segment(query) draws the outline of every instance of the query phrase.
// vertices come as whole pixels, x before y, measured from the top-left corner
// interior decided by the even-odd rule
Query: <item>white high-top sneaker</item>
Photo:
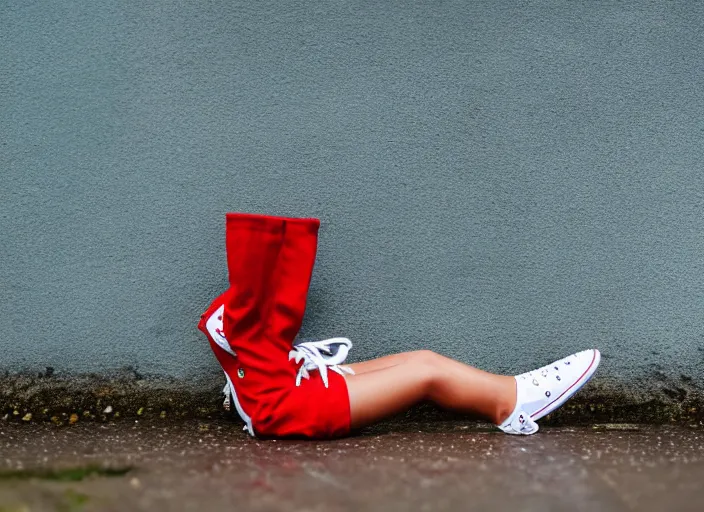
[[[528,435],[536,433],[539,428],[536,421],[555,410],[562,405],[586,384],[595,372],[599,364],[601,355],[597,349],[590,349],[572,355],[530,372],[515,376],[517,388],[517,403],[513,412],[498,428],[509,434]]]

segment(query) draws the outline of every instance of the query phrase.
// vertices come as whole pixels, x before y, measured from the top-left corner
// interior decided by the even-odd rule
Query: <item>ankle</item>
[[[499,425],[506,421],[516,408],[517,402],[517,391],[515,377],[504,377],[504,381],[502,384],[501,389],[498,395],[496,405],[494,418],[491,419],[495,424]]]

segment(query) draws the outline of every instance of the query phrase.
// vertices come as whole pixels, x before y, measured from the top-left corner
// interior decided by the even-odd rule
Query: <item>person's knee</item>
[[[411,352],[411,359],[414,363],[425,366],[430,366],[434,367],[438,366],[440,355],[430,350],[418,350]]]
[[[429,350],[419,350],[411,353],[411,357],[409,361],[410,371],[412,371],[419,381],[426,393],[430,393],[438,381],[442,377],[441,360],[441,356],[434,352]]]

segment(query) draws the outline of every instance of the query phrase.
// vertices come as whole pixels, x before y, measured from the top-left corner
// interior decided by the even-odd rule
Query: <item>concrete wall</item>
[[[596,346],[604,352],[602,378],[646,390],[651,377],[704,384],[704,15],[702,3],[684,2],[485,2],[141,2],[70,0],[59,2],[5,2],[0,9],[0,354],[0,369],[12,372],[54,370],[59,374],[106,373],[128,366],[145,375],[191,379],[220,372],[195,324],[209,300],[225,288],[224,213],[242,211],[322,218],[321,240],[303,336],[347,335],[355,342],[354,359],[426,347],[494,371],[519,372],[581,348]]]

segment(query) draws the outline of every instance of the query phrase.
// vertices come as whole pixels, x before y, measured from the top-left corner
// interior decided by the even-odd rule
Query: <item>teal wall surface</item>
[[[493,371],[519,372],[586,347],[599,347],[604,355],[601,377],[643,390],[658,379],[683,380],[702,387],[704,378],[704,8],[702,2],[306,1],[292,2],[67,0],[59,2],[2,2],[0,20],[0,370],[11,372],[55,370],[57,374],[106,373],[122,368],[186,381],[220,372],[197,326],[200,313],[225,287],[224,213],[234,211],[317,217],[323,222],[303,337],[350,336],[355,360],[425,347]]]

